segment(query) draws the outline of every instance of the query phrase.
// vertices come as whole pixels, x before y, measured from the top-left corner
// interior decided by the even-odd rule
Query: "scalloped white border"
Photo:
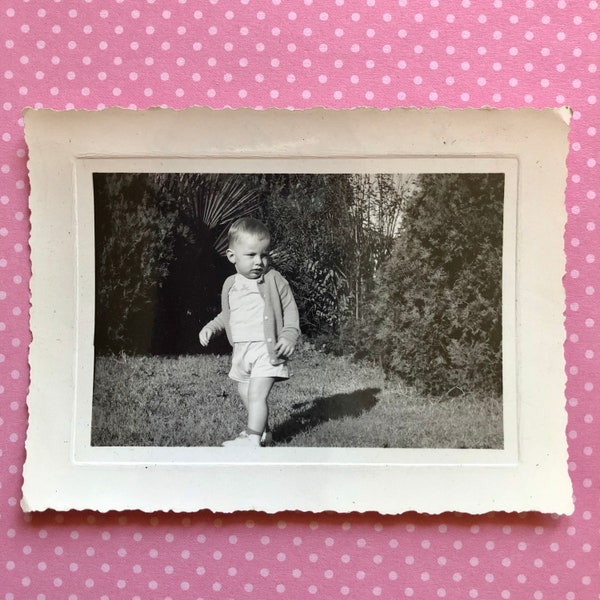
[[[26,137],[30,152],[32,289],[29,414],[22,506],[27,511],[54,509],[214,511],[229,512],[237,510],[370,511],[392,514],[413,510],[430,513],[533,510],[569,514],[573,511],[572,490],[567,468],[562,277],[565,269],[563,237],[566,215],[564,208],[569,110],[415,109],[332,111],[317,109],[306,111],[211,110],[195,108],[182,111],[109,109],[101,112],[28,110],[25,115]],[[504,400],[505,449],[501,450],[271,448],[244,455],[229,448],[101,448],[89,446],[93,366],[94,272],[92,171],[227,171],[454,172],[499,170],[506,173],[503,282]]]

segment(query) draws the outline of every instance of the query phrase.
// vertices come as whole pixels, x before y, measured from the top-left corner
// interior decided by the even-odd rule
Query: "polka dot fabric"
[[[598,597],[600,406],[598,402],[600,340],[598,316],[600,224],[598,161],[598,30],[600,11],[597,1],[533,0],[454,1],[312,0],[154,1],[92,0],[40,2],[5,0],[0,9],[0,379],[0,599],[219,598],[469,598],[585,600]],[[93,109],[116,105],[141,109],[156,105],[182,108],[193,105],[267,108],[436,106],[463,107],[572,106],[573,112],[567,198],[566,351],[569,466],[575,489],[576,512],[570,517],[503,514],[381,517],[377,515],[241,514],[46,513],[24,516],[19,507],[27,416],[29,322],[28,184],[22,114],[25,106]]]

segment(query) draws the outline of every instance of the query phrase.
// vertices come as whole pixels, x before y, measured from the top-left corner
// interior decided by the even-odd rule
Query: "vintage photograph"
[[[565,186],[569,110],[446,110],[258,111],[193,109],[184,110],[26,111],[25,120],[31,183],[31,383],[22,506],[25,511],[55,510],[231,511],[402,512],[573,511],[565,431],[563,352]]]
[[[91,446],[234,446],[495,449],[503,449],[502,352],[502,279],[505,172],[481,172],[473,158],[474,172],[368,173],[225,173],[93,172],[95,263],[95,354],[91,435]]]

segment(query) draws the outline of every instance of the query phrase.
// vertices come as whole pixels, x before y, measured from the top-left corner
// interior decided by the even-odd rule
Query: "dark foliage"
[[[318,345],[338,354],[352,353],[355,344],[354,323],[360,320],[374,289],[376,271],[390,255],[396,226],[407,191],[403,187],[409,179],[386,174],[370,175],[326,174],[264,174],[252,176],[253,184],[259,187],[262,199],[262,215],[272,234],[272,264],[290,280],[300,310],[302,331]]]
[[[124,173],[95,173],[94,177],[96,272],[95,348],[98,353],[138,352],[148,350],[152,344],[153,330],[151,326],[157,307],[159,286],[167,275],[174,256],[174,233],[177,217],[175,208],[172,204],[156,202],[146,176],[142,174]]]
[[[501,391],[502,377],[501,342],[503,201],[504,179],[502,174],[422,175],[420,193],[406,206],[401,228],[393,253],[381,277],[373,316],[376,325],[373,352],[388,371],[433,393],[448,393],[452,390],[489,390],[497,393]]]
[[[197,337],[200,327],[219,312],[221,283],[234,269],[223,255],[228,227],[237,217],[252,214],[264,220],[272,234],[272,263],[290,282],[299,307],[303,334],[320,350],[378,360],[388,372],[430,393],[449,393],[476,390],[501,391],[501,306],[503,174],[354,175],[344,174],[149,174],[111,173],[94,175],[96,233],[96,349],[99,354],[187,354],[201,351]],[[223,336],[210,345],[209,352],[229,351]]]
[[[214,317],[220,309],[220,291],[223,279],[232,271],[231,264],[222,256],[224,235],[232,220],[257,208],[257,194],[235,176],[207,174],[95,173],[94,177],[96,270],[96,316],[95,347],[98,354],[176,354],[200,351],[198,333],[201,324]],[[227,345],[224,340],[215,340],[212,351],[227,351]]]
[[[335,330],[346,315],[348,290],[347,255],[341,241],[345,236],[347,209],[343,206],[349,193],[343,176],[288,174],[261,176],[260,183],[263,200],[263,217],[272,234],[272,266],[281,271],[291,284],[300,310],[302,331],[307,335],[327,334]]]

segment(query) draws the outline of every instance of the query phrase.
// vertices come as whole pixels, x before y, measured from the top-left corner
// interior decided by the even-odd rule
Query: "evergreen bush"
[[[439,394],[483,390],[500,393],[502,385],[502,255],[504,174],[425,174],[420,177],[420,190],[406,205],[392,255],[382,272],[373,309],[374,333],[373,353],[381,362],[386,370],[431,393]]]

